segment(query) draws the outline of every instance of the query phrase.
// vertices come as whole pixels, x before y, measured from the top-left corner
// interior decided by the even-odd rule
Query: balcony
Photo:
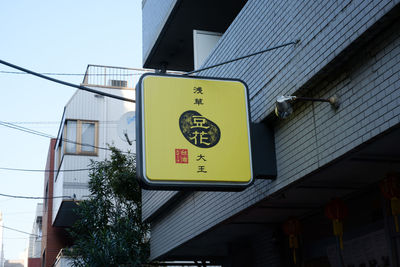
[[[53,266],[56,267],[68,267],[72,266],[72,260],[64,255],[64,249],[61,249],[56,258],[56,260]]]
[[[247,1],[248,0],[221,0],[217,1],[211,0],[194,1],[172,0],[159,1],[157,0],[146,0],[142,2],[143,30],[143,66],[147,68],[176,70],[179,71],[190,71],[194,69],[193,42],[193,30],[200,30],[220,33],[224,33],[236,17]]]
[[[152,72],[155,70],[150,70],[134,68],[126,68],[109,66],[97,65],[88,65],[86,70],[82,84],[84,86],[91,87],[95,87],[117,89],[134,89],[139,78],[143,74],[147,72]]]

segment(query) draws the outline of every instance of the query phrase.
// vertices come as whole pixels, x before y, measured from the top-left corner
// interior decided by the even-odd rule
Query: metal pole
[[[295,101],[296,100],[305,101],[320,102],[332,102],[328,99],[315,98],[303,97],[296,97]]]
[[[182,75],[188,75],[206,70],[220,66],[226,64],[237,61],[242,59],[260,54],[274,50],[280,48],[290,45],[294,45],[300,42],[300,40],[295,40],[297,41],[294,41],[280,45],[257,52],[248,55],[233,59],[223,62],[213,65],[196,70],[191,71],[184,74]]]

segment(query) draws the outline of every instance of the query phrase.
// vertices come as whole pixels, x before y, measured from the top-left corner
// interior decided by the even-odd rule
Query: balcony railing
[[[66,249],[61,249],[56,257],[56,259],[53,265],[53,267],[68,267],[72,266],[72,259],[64,255],[64,250]]]
[[[146,69],[130,68],[114,67],[110,66],[94,65],[88,65],[82,84],[82,85],[90,87],[102,87],[106,88],[127,89],[134,89],[139,78],[141,75],[147,72],[154,72],[154,70]]]

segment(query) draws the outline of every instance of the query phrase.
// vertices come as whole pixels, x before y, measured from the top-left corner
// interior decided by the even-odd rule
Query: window
[[[77,139],[77,132],[78,130],[77,125],[78,125],[77,121],[75,121],[69,120],[71,121],[67,121],[65,128],[65,139],[69,140],[66,142],[65,143],[65,152],[68,153],[75,153],[77,152],[76,148],[77,146],[76,142],[78,142]]]
[[[42,217],[37,217],[36,225],[37,227],[37,233],[36,238],[37,240],[41,240],[42,236]]]
[[[64,127],[64,154],[76,154],[93,155],[97,155],[98,131],[98,122],[93,121],[73,120],[67,120]]]
[[[45,212],[47,212],[47,208],[49,195],[49,190],[48,186],[49,184],[47,181],[46,186],[45,193],[45,197],[44,202]]]
[[[205,31],[197,30],[193,30],[193,38],[194,60],[194,69],[196,70],[200,68],[208,57],[212,53],[223,34],[221,33]]]
[[[95,124],[93,123],[82,122],[81,127],[81,143],[82,141],[81,150],[83,152],[95,152]]]
[[[63,158],[64,150],[64,143],[63,141],[58,141],[56,145],[55,156],[54,164],[54,168],[55,170],[59,170]],[[62,140],[64,137],[62,134],[59,138]],[[57,173],[58,175],[58,172]]]

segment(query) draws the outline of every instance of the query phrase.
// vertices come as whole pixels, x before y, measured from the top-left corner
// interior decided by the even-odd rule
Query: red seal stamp
[[[188,149],[175,149],[175,162],[178,163],[184,164],[188,164]]]

